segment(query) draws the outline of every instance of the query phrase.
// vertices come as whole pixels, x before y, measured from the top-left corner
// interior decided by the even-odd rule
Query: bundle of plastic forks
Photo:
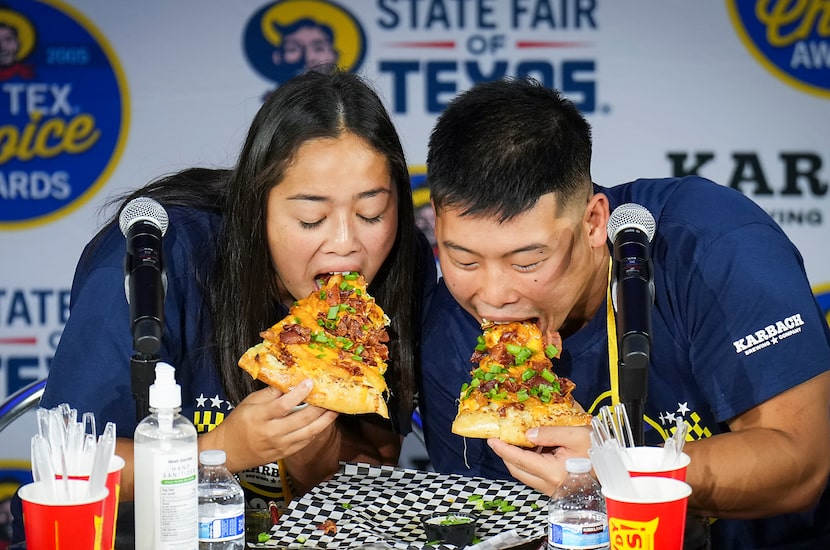
[[[116,427],[114,423],[108,421],[101,436],[96,439],[95,419],[93,413],[84,413],[78,422],[77,411],[64,403],[52,409],[37,409],[38,432],[31,440],[32,470],[34,481],[44,482],[49,495],[69,499],[69,490],[68,479],[73,476],[89,476],[88,491],[90,495],[99,493],[105,487],[107,472],[115,449]]]
[[[620,447],[626,448],[635,446],[635,444],[625,405],[621,402],[612,407],[608,406],[601,407],[598,413],[598,417],[605,426],[610,436],[617,442]]]
[[[592,420],[592,433],[590,434],[591,446],[588,452],[598,479],[601,485],[605,488],[619,494],[635,496],[636,491],[631,481],[630,474],[625,466],[622,454],[625,452],[625,447],[620,445],[618,439],[612,435],[608,425],[600,416],[595,416]]]
[[[689,425],[679,417],[676,420],[676,429],[672,435],[664,442],[663,463],[665,465],[674,464],[681,453],[683,449],[688,431]]]

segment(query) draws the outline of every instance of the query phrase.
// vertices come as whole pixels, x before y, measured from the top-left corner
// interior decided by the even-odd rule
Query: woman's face
[[[358,271],[371,283],[393,246],[397,229],[397,195],[386,158],[362,139],[348,132],[339,137],[311,140],[300,146],[282,181],[270,191],[267,206],[267,238],[272,261],[277,272],[281,301],[287,305],[317,289],[316,279],[319,275],[332,272]]]

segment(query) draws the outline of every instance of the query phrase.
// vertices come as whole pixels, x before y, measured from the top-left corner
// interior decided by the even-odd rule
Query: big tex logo
[[[18,228],[70,212],[102,186],[119,157],[127,130],[128,110],[123,77],[106,42],[83,16],[66,5],[27,0],[6,0],[0,7],[0,228]]]
[[[332,3],[313,0],[283,0],[267,4],[252,15],[247,24],[244,35],[245,53],[249,62],[259,74],[278,85],[308,69],[319,69],[336,65],[345,70],[355,71],[360,68],[366,49],[366,38],[362,28],[355,17],[346,9]]]
[[[785,82],[801,90],[830,98],[830,3],[824,0],[728,0],[727,4],[733,23],[740,37],[753,56],[770,72]]]

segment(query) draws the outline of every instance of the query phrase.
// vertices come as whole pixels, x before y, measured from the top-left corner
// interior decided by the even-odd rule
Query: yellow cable
[[[614,307],[611,293],[612,275],[613,258],[609,258],[607,297],[607,325],[609,368],[612,406],[620,403],[619,393],[618,370],[618,350],[616,325]]]

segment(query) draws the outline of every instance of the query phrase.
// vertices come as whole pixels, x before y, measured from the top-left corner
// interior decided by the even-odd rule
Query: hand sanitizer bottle
[[[191,422],[179,414],[181,409],[181,389],[175,380],[175,368],[160,361],[155,368],[155,382],[149,388],[149,400],[150,414],[136,428],[134,438],[135,548],[139,550],[193,550],[198,548],[198,454],[196,429]]]

